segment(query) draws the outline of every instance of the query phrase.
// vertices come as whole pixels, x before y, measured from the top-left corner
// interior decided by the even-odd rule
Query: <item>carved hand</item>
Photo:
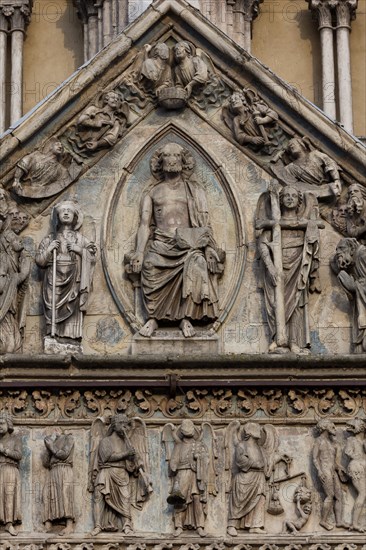
[[[72,251],[79,255],[83,254],[82,253],[82,248],[79,246],[73,243],[69,242],[66,243],[67,249],[70,253]]]
[[[335,180],[329,184],[329,186],[336,198],[339,198],[341,193],[342,188],[341,183],[339,180]]]
[[[51,242],[47,249],[47,253],[50,255],[53,251],[54,249],[58,250],[60,246],[60,241],[56,239]]]
[[[88,150],[93,151],[97,149],[98,145],[98,141],[96,140],[88,140],[85,145]]]
[[[253,144],[256,145],[263,145],[264,143],[264,138],[260,137],[248,137],[247,140],[248,142]]]
[[[339,279],[341,283],[345,288],[347,290],[351,293],[353,293],[356,291],[356,287],[354,279],[351,275],[349,275],[345,270],[341,270],[338,275],[338,279]]]
[[[192,83],[188,83],[185,88],[185,89],[187,93],[187,99],[191,96],[193,87]]]
[[[140,273],[142,268],[143,260],[143,253],[139,252],[135,252],[131,257],[130,263],[132,267],[132,271],[135,273]]]
[[[205,257],[207,262],[208,270],[213,274],[218,272],[218,268],[217,265],[219,261],[219,258],[216,252],[213,248],[209,247],[208,246],[205,250]]]

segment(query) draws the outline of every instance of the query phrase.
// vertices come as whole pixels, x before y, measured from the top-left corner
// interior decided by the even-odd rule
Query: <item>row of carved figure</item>
[[[151,338],[161,321],[179,325],[184,336],[188,338],[195,335],[194,321],[214,326],[220,311],[218,280],[223,274],[226,254],[217,244],[211,227],[206,194],[195,173],[195,159],[191,151],[176,143],[169,143],[154,152],[150,162],[151,173],[155,181],[143,197],[135,251],[124,258],[125,269],[134,285],[138,277],[147,320],[139,334]],[[310,346],[308,300],[309,292],[320,292],[319,268],[320,232],[325,223],[319,218],[319,208],[325,208],[322,200],[335,201],[342,189],[337,163],[318,150],[309,150],[307,140],[292,139],[287,147],[294,160],[276,170],[277,181],[259,199],[256,216],[257,241],[262,264],[262,283],[266,312],[272,340],[268,351],[275,353],[309,353]],[[97,250],[79,231],[83,222],[83,213],[75,200],[63,200],[54,207],[51,213],[53,232],[42,240],[35,258],[37,265],[45,271],[43,286],[43,303],[48,337],[45,341],[45,351],[80,351],[83,318],[91,289]],[[9,197],[7,192],[0,190],[0,243],[1,263],[0,294],[1,306],[0,329],[0,352],[15,352],[20,351],[26,311],[26,294],[31,262],[18,235],[27,225],[29,218]],[[340,239],[334,258],[333,267],[354,308],[352,341],[354,351],[366,352],[365,320],[366,302],[365,296],[366,248],[354,236]],[[361,236],[365,190],[355,183],[349,187],[346,221],[352,234]]]
[[[300,544],[296,543],[285,544],[268,542],[263,544],[260,542],[249,544],[242,543],[235,545],[222,542],[216,542],[209,544],[209,540],[204,544],[199,544],[191,542],[184,544],[179,543],[175,544],[168,541],[157,544],[146,542],[129,543],[117,542],[103,544],[99,543],[85,542],[71,544],[67,542],[46,543],[42,545],[32,543],[23,545],[15,544],[7,540],[5,544],[0,544],[0,550],[366,550],[366,545],[349,542],[341,543],[334,542],[330,544],[322,542]]]
[[[309,480],[304,472],[291,472],[292,457],[279,453],[279,436],[275,427],[251,422],[241,424],[238,420],[230,422],[225,433],[225,449],[226,489],[228,493],[227,535],[234,537],[242,530],[259,535],[265,533],[266,512],[277,516],[284,513],[280,498],[280,486],[284,481],[299,480],[294,495],[295,512],[293,517],[283,522],[283,532],[296,533],[304,527],[312,512],[313,492],[308,486]],[[94,536],[105,531],[118,531],[128,535],[133,534],[132,507],[141,510],[154,489],[151,482],[146,424],[138,417],[130,418],[117,413],[108,421],[102,418],[95,420],[91,429],[91,436],[88,489],[93,495]],[[185,418],[178,427],[169,423],[163,428],[162,437],[171,480],[171,488],[166,501],[172,505],[175,536],[180,536],[185,529],[195,530],[200,537],[206,536],[207,503],[210,496],[217,496],[217,463],[219,456],[216,434],[211,425],[205,421],[200,426]],[[358,418],[348,421],[346,428],[348,435],[343,450],[337,442],[335,425],[328,419],[320,420],[316,427],[317,438],[312,451],[312,458],[324,497],[319,525],[329,531],[335,527],[366,532],[363,512],[366,501],[366,460],[365,421]],[[44,486],[43,503],[43,520],[46,531],[51,531],[55,525],[64,524],[64,529],[59,534],[71,534],[75,519],[73,477],[74,437],[68,433],[44,438],[46,453],[43,464],[49,471],[49,478]],[[0,421],[0,523],[10,535],[17,535],[16,524],[21,522],[21,505],[19,465],[24,453],[20,438],[13,434],[13,418],[7,413],[1,413]],[[342,482],[353,485],[355,496],[351,524],[345,523]],[[342,465],[343,453],[347,459],[346,467]]]

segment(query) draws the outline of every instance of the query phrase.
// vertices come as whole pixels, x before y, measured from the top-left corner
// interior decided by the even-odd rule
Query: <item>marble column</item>
[[[7,49],[7,41],[9,21],[9,17],[12,13],[14,9],[7,7],[9,6],[5,6],[0,9],[0,134],[4,132],[6,128],[6,71]]]
[[[351,70],[350,45],[350,39],[351,21],[356,17],[357,0],[338,0],[336,6],[336,19],[337,25],[336,29],[337,47],[338,88],[339,100],[339,107],[340,121],[346,130],[353,134],[353,110],[352,93]]]
[[[11,35],[11,79],[10,102],[10,121],[12,125],[21,118],[22,114],[23,71],[23,48],[26,23],[28,23],[30,15],[30,10],[28,6],[24,4],[23,5],[14,7],[14,11],[11,17],[10,31]]]
[[[322,108],[327,115],[334,120],[336,119],[335,83],[335,71],[334,50],[332,16],[332,9],[334,4],[334,0],[307,0],[310,8],[316,17],[318,22],[318,29],[320,33],[322,72],[322,80],[321,84],[322,92]]]

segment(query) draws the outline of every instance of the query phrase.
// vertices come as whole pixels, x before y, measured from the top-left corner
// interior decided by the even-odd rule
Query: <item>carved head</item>
[[[176,143],[169,143],[157,150],[151,159],[150,165],[152,174],[160,179],[162,178],[165,173],[178,173],[183,172],[187,174],[193,171],[195,164],[193,157],[189,151]]]
[[[0,435],[4,435],[7,433],[11,433],[14,431],[13,422],[12,416],[7,412],[4,412],[0,413]]]
[[[316,430],[319,435],[324,432],[326,432],[331,435],[336,435],[336,428],[333,422],[332,422],[328,419],[321,419],[317,424],[316,426]]]
[[[244,438],[248,438],[251,437],[255,439],[260,439],[261,437],[261,429],[260,425],[253,422],[247,422],[244,426],[243,432]]]
[[[284,209],[290,210],[294,210],[298,211],[303,201],[303,193],[298,189],[294,187],[288,186],[284,186],[281,190],[279,194],[280,204]]]
[[[187,41],[179,41],[174,47],[174,54],[175,58],[178,62],[182,61],[186,58],[188,57],[192,57],[193,54],[192,47]]]
[[[361,185],[357,184],[351,184],[348,189],[348,200],[347,204],[348,208],[348,212],[351,214],[361,214],[365,201],[366,197],[366,191]]]
[[[9,211],[9,215],[11,216],[11,220],[10,225],[11,229],[18,235],[21,231],[27,227],[30,221],[30,215],[20,209],[16,206],[13,206]]]
[[[296,159],[304,155],[305,151],[306,153],[308,149],[306,142],[303,139],[299,138],[294,138],[289,141],[287,146],[286,151],[292,158]]]
[[[168,60],[170,55],[170,51],[168,46],[164,43],[159,43],[152,48],[152,52],[151,56],[154,58],[159,58],[163,60]]]
[[[345,238],[340,240],[336,248],[335,260],[337,265],[340,270],[346,270],[354,265],[354,254],[357,249],[359,245],[357,240],[354,238]]]
[[[80,228],[82,224],[83,220],[83,216],[79,206],[76,200],[64,200],[56,205],[53,210],[52,216],[54,220],[54,224],[56,228],[61,225],[65,226],[69,226],[76,230]]]
[[[110,107],[114,110],[118,110],[120,108],[122,100],[118,93],[114,91],[109,91],[103,95],[103,103],[104,105],[108,105]]]
[[[350,420],[349,420],[346,425],[346,429],[350,432],[356,434],[361,433],[366,430],[366,425],[365,421],[360,418],[355,418]]]
[[[186,420],[183,420],[180,428],[181,434],[185,437],[193,437],[195,434],[195,427],[192,421],[188,419],[184,419]]]
[[[244,106],[248,104],[245,97],[243,93],[241,92],[234,92],[229,99],[229,103],[231,111],[235,114],[237,112]]]
[[[51,138],[45,145],[42,150],[42,151],[46,156],[47,154],[54,155],[56,158],[62,156],[64,152],[64,148],[61,142],[57,139]]]
[[[110,432],[116,432],[120,437],[125,438],[130,425],[130,420],[125,415],[121,414],[115,414],[111,419]]]

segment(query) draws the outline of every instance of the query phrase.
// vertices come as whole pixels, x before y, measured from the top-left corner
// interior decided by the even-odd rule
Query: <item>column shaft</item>
[[[6,128],[6,61],[7,39],[7,32],[0,30],[0,134],[4,132]]]
[[[11,125],[21,118],[22,114],[22,97],[23,75],[23,52],[24,34],[22,30],[13,30],[11,34],[11,85],[10,108],[10,120]]]
[[[340,120],[346,130],[352,133],[353,129],[352,91],[351,74],[350,46],[349,41],[349,28],[345,27],[341,27],[337,29],[337,54],[338,76],[339,107],[340,115]]]
[[[324,112],[331,118],[335,120],[336,118],[335,89],[335,74],[334,61],[333,38],[333,29],[328,27],[324,27],[320,29],[321,52],[322,66],[322,103]]]

